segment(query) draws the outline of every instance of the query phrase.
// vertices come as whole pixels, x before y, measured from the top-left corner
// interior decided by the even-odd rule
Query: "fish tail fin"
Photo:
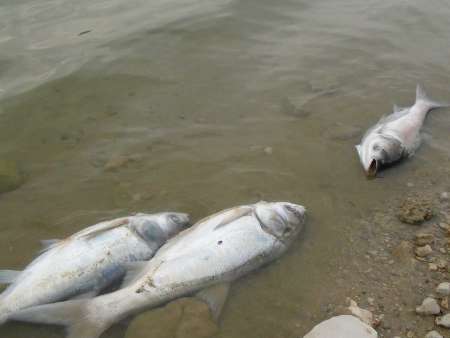
[[[67,331],[67,338],[97,338],[110,326],[101,317],[96,315],[92,316],[91,306],[92,300],[89,299],[85,300],[75,300],[37,306],[22,310],[10,315],[10,319],[20,321],[45,324],[65,326]]]
[[[426,93],[422,85],[418,84],[417,83],[416,92],[416,103],[421,102],[422,104],[426,104],[429,110],[436,108],[445,107],[450,107],[450,104],[445,102],[439,102],[431,99]]]

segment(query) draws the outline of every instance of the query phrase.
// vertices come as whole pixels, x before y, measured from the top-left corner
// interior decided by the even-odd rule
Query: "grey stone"
[[[443,337],[439,332],[435,331],[432,331],[428,332],[425,336],[425,338],[443,338]]]
[[[440,317],[437,317],[435,321],[437,325],[442,326],[448,328],[450,328],[450,313]]]
[[[425,298],[420,306],[416,307],[416,313],[420,314],[421,315],[435,315],[440,313],[440,307],[436,300],[434,298],[428,297],[426,298]]]
[[[304,338],[331,338],[329,337],[338,338],[377,338],[378,336],[377,332],[371,327],[355,317],[350,315],[340,315],[342,316],[337,316],[322,322],[315,326],[309,333],[304,336]]]
[[[449,296],[450,294],[450,283],[448,282],[444,282],[442,283],[441,283],[437,286],[436,291],[440,296]]]

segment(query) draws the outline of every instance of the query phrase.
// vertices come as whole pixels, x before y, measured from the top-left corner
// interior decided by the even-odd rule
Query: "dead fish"
[[[417,85],[416,94],[416,101],[412,107],[401,108],[394,105],[394,112],[387,116],[382,117],[377,124],[368,130],[363,137],[361,143],[356,148],[362,165],[367,176],[374,177],[381,168],[386,165],[391,164],[403,158],[413,156],[420,144],[420,130],[429,111],[435,108],[446,107],[450,105],[430,100],[421,85]]]
[[[57,240],[43,241],[45,246],[43,252],[22,271],[0,270],[0,284],[11,284],[0,296],[0,323],[7,321],[11,314],[28,307],[59,301],[75,297],[81,297],[93,296],[122,277],[125,272],[124,265],[130,262],[150,259],[161,245],[187,225],[189,221],[188,215],[180,213],[172,213],[168,212],[155,214],[139,214],[103,222],[89,227],[63,240]]]
[[[30,308],[14,315],[15,320],[67,326],[69,338],[92,338],[97,337],[112,324],[131,315],[162,304],[183,296],[196,294],[200,298],[206,300],[217,318],[227,296],[228,283],[244,275],[281,256],[288,248],[302,229],[305,219],[305,207],[285,202],[259,203],[237,207],[220,212],[201,221],[178,235],[165,244],[149,262],[133,264],[128,273],[123,288],[117,291],[91,299],[75,300]]]

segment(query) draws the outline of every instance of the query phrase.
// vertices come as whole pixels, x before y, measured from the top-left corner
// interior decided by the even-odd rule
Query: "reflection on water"
[[[333,285],[333,272],[343,244],[343,232],[356,228],[355,220],[382,204],[388,194],[399,194],[416,175],[444,173],[450,162],[448,131],[450,114],[444,109],[432,112],[426,123],[426,141],[414,159],[383,173],[383,179],[365,180],[353,147],[358,142],[362,131],[391,109],[393,102],[404,105],[413,103],[416,82],[423,82],[432,97],[449,98],[449,43],[450,5],[444,1],[348,1],[344,4],[337,1],[181,1],[38,1],[8,1],[0,5],[0,132],[1,156],[17,161],[26,174],[26,183],[16,191],[0,196],[0,267],[18,268],[30,261],[39,246],[39,239],[63,237],[87,225],[135,211],[177,210],[192,213],[194,220],[229,206],[261,200],[288,200],[308,206],[310,222],[300,241],[278,262],[234,284],[218,337],[297,337],[309,329]],[[0,330],[5,337],[59,337],[60,330],[10,323]],[[104,336],[123,337],[121,327]]]

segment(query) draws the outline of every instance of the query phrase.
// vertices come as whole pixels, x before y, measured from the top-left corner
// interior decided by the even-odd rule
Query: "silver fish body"
[[[70,301],[36,307],[21,312],[13,319],[34,322],[67,325],[70,338],[80,337],[89,338],[98,337],[104,330],[116,322],[130,315],[159,305],[180,297],[211,288],[220,283],[233,281],[245,274],[258,268],[282,255],[298,235],[303,226],[305,218],[305,208],[291,203],[280,202],[272,203],[260,202],[253,205],[236,207],[216,214],[201,221],[189,229],[184,231],[164,245],[158,252],[127,285],[118,291],[89,300]]]
[[[423,124],[427,114],[432,109],[449,105],[436,102],[429,99],[420,85],[417,85],[416,94],[416,101],[413,106],[405,108],[399,108],[395,106],[393,113],[380,119],[378,123],[367,131],[363,137],[361,143],[356,148],[362,165],[367,176],[375,176],[381,167],[391,164],[403,158],[412,156],[420,145],[420,130]]]
[[[27,307],[50,303],[67,299],[84,294],[94,295],[121,277],[125,272],[125,266],[128,262],[147,260],[153,256],[159,247],[188,224],[189,220],[188,215],[179,213],[161,213],[157,214],[140,214],[104,222],[94,225],[83,230],[62,241],[56,241],[50,246],[11,281],[11,285],[0,295],[0,323],[6,321],[11,314]]]

